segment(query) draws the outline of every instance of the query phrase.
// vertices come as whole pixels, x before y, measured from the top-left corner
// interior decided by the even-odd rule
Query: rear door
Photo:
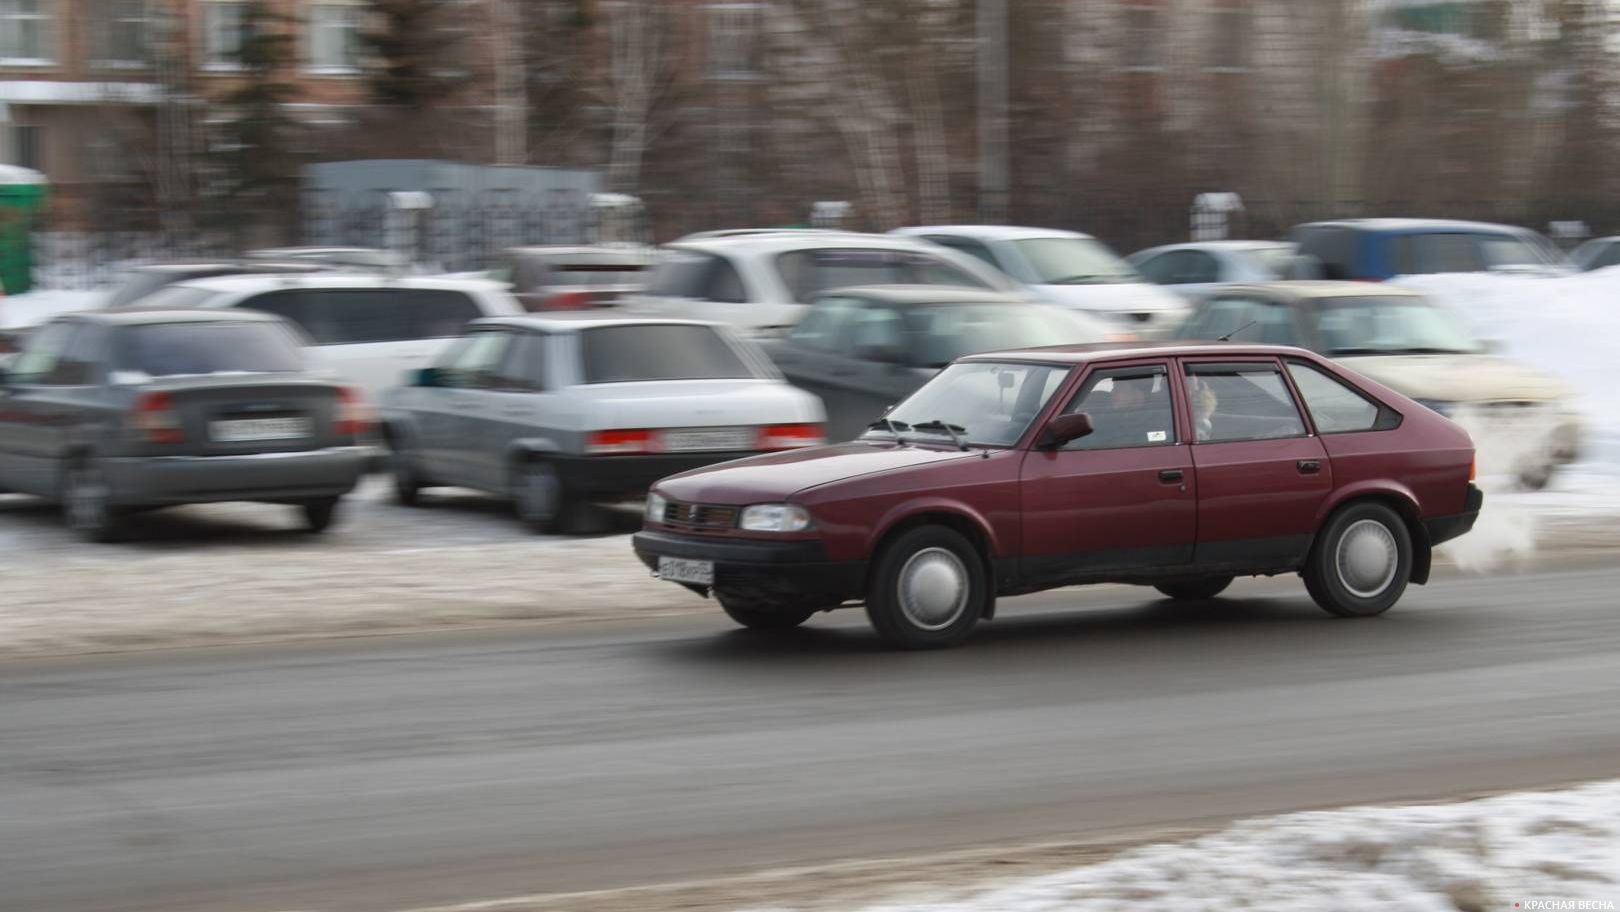
[[[503,334],[507,339],[498,361],[484,371],[470,413],[475,448],[468,453],[468,470],[476,486],[489,491],[505,491],[510,487],[510,449],[515,441],[537,437],[549,437],[555,434],[557,395],[546,375],[550,337],[542,333],[513,331]]]
[[[434,478],[456,484],[488,489],[486,473],[481,470],[484,443],[489,423],[496,418],[489,388],[512,340],[512,332],[496,329],[483,329],[471,333],[438,368],[438,384],[424,399],[428,404],[417,415],[423,439],[424,464]]]
[[[1194,561],[1201,567],[1286,567],[1303,558],[1311,541],[1317,511],[1332,489],[1332,469],[1320,439],[1311,435],[1277,361],[1272,358],[1227,358],[1183,359],[1183,386],[1193,433],[1191,455],[1198,479],[1198,533]]]
[[[1053,581],[1160,572],[1186,565],[1193,558],[1196,533],[1198,484],[1184,426],[1176,420],[1170,362],[1161,360],[1095,367],[1058,414],[1086,412],[1093,420],[1095,431],[1056,450],[1030,449],[1023,464],[1020,490],[1023,546],[1022,575],[1033,580]]]

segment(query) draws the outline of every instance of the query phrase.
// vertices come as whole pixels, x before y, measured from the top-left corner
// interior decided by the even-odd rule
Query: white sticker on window
[[[1163,431],[1149,431],[1147,434],[1147,438],[1149,442],[1165,442],[1167,439],[1167,432]]]

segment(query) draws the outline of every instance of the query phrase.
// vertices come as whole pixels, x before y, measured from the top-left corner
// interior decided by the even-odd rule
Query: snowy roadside
[[[538,896],[417,910],[421,912],[646,912],[669,909],[762,912],[1075,912],[1225,910],[1387,909],[1393,912],[1480,912],[1519,909],[1620,909],[1620,785],[1620,779],[1553,791],[1510,793],[1461,803],[1360,807],[1250,819],[1206,835],[1144,844],[1139,840],[1060,844],[772,872],[704,882],[555,896]]]

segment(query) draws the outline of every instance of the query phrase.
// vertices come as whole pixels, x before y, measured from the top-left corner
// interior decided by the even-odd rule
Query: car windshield
[[[1324,351],[1331,355],[1419,353],[1474,353],[1482,350],[1480,343],[1456,316],[1449,311],[1420,298],[1401,296],[1371,296],[1327,299],[1321,300],[1318,329]]]
[[[281,324],[266,322],[188,322],[142,325],[130,328],[124,335],[120,369],[154,376],[194,375],[243,372],[268,373],[298,372],[304,369],[304,360],[298,342]]]
[[[878,427],[865,433],[868,438],[891,437],[897,430],[903,439],[954,445],[950,430],[954,430],[959,438],[971,444],[1005,447],[1016,443],[1070,371],[1069,365],[971,361],[950,365],[885,416],[893,429],[880,420]]]
[[[586,384],[650,381],[747,378],[756,376],[736,349],[710,325],[648,324],[598,327],[581,332],[581,349]]]
[[[1092,239],[1065,237],[1047,237],[1012,241],[1013,245],[1029,264],[1038,284],[1102,284],[1143,282],[1136,269],[1101,242]]]
[[[924,367],[941,367],[965,355],[1000,350],[1105,341],[1112,331],[1097,320],[1052,306],[1037,304],[954,304],[911,308],[905,314],[903,326],[912,340],[913,365]]]
[[[1537,267],[1562,265],[1565,261],[1564,255],[1549,242],[1537,235],[1518,237],[1504,235],[1483,237],[1483,246],[1487,264],[1496,267],[1531,266]]]

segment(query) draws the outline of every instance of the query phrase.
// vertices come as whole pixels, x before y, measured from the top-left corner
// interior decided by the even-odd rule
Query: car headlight
[[[742,512],[739,524],[741,529],[749,531],[774,532],[796,532],[808,529],[811,525],[811,518],[809,512],[801,506],[786,504],[759,504],[746,507]]]
[[[651,492],[647,496],[644,513],[645,519],[654,522],[662,522],[667,504],[667,499],[655,492]]]
[[[1458,403],[1452,401],[1427,399],[1415,399],[1417,403],[1426,407],[1444,416],[1450,417],[1455,413]]]

